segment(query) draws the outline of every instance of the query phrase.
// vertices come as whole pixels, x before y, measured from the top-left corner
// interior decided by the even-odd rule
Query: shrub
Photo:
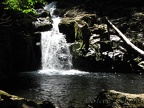
[[[7,0],[2,3],[5,5],[5,9],[7,10],[11,10],[20,11],[23,13],[36,13],[36,11],[34,9],[35,4],[38,3],[45,4],[45,1],[43,0]]]

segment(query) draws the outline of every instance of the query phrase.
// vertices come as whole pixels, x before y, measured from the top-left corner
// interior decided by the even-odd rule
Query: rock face
[[[35,28],[35,31],[42,31],[40,32],[44,31],[47,31],[51,29],[52,27],[52,25],[49,21],[49,19],[43,18],[38,18],[38,22],[37,20],[34,24]]]
[[[133,8],[122,8],[116,6],[124,6],[118,4],[129,3],[128,1],[121,0],[117,3],[116,1],[112,0],[108,1],[104,0],[100,1],[80,0],[76,1],[72,0],[70,4],[68,0],[60,0],[57,4],[58,9],[54,12],[62,17],[63,17],[61,22],[59,25],[60,32],[66,34],[66,39],[70,46],[71,52],[73,56],[73,60],[74,68],[90,71],[125,71],[129,72],[134,71],[141,71],[144,67],[138,63],[143,63],[144,60],[137,55],[132,52],[127,50],[124,43],[113,30],[109,26],[102,16],[108,15],[108,14],[112,17],[113,21],[123,33],[127,34],[129,39],[136,45],[142,49],[143,49],[143,42],[144,38],[143,33],[144,29],[143,24],[143,17],[144,15],[142,11],[134,13]],[[0,14],[2,17],[0,21],[5,23],[0,24],[1,31],[0,32],[0,48],[3,50],[0,50],[0,75],[2,72],[23,71],[32,70],[40,68],[41,60],[40,37],[40,32],[50,30],[52,27],[52,23],[50,13],[46,10],[45,10],[40,6],[35,6],[41,8],[37,10],[38,14],[33,18],[29,16],[18,13],[12,12],[6,12],[4,15]],[[133,5],[137,2],[133,0]],[[121,12],[120,9],[126,10]],[[114,3],[118,5],[110,5]],[[52,0],[47,0],[48,3]]]
[[[132,94],[121,92],[120,92],[113,90],[108,90],[106,91],[101,91],[96,98],[92,101],[90,102],[92,103],[88,103],[86,104],[90,107],[89,108],[93,107],[91,108],[143,108],[144,106],[144,94]]]
[[[121,67],[119,63],[122,63],[124,54],[123,52],[119,50],[115,50],[116,45],[118,45],[118,43],[115,43],[114,45],[115,38],[111,37],[110,32],[109,34],[109,29],[106,23],[99,23],[99,20],[95,14],[82,14],[80,17],[79,15],[73,18],[69,17],[63,18],[60,24],[59,25],[60,32],[66,34],[66,38],[68,43],[72,43],[70,47],[72,55],[73,55],[73,62],[74,68],[75,68],[87,71],[106,71],[119,70],[121,69],[117,67]],[[129,67],[130,66],[127,66],[127,70]],[[120,41],[122,40],[120,39],[119,39]]]
[[[120,39],[115,31],[111,28],[103,17],[99,17],[98,15],[94,14],[87,14],[86,11],[82,11],[81,8],[86,9],[85,4],[86,6],[85,1],[81,5],[77,2],[73,2],[79,6],[75,7],[67,8],[63,11],[63,17],[61,22],[59,25],[60,32],[66,34],[66,38],[68,43],[70,43],[70,46],[71,52],[73,56],[73,64],[74,68],[75,68],[86,71],[90,71],[97,72],[95,71],[125,72],[138,72],[142,71],[142,65],[138,65],[138,63],[142,61],[143,59],[138,57],[138,55],[134,54],[131,53],[133,52],[128,50],[130,49],[126,47],[124,42]],[[129,29],[139,30],[138,29],[135,24],[130,24],[126,23],[127,19],[123,19],[121,20],[125,22],[122,25],[116,18],[115,20],[117,21],[114,21],[119,28],[125,33],[131,36],[130,32],[126,32],[126,31],[130,31],[133,32]],[[132,42],[138,46],[138,47],[143,48],[141,43],[143,39],[142,38],[141,30],[138,35],[134,34],[140,37],[136,38],[132,37],[128,37]],[[130,20],[134,20],[137,15],[135,13]],[[63,9],[62,6],[63,2],[59,3],[61,9]],[[136,26],[134,27],[130,27],[134,25]],[[125,14],[128,15],[127,11]],[[87,1],[88,3],[91,1]],[[99,0],[99,4],[101,3]],[[93,5],[95,4],[90,3]],[[139,15],[142,16],[142,14]]]
[[[22,98],[14,95],[10,95],[10,94],[4,91],[0,90],[0,108],[55,108],[54,104],[53,103],[49,101],[45,101],[38,103],[37,103],[33,101]]]
[[[8,11],[1,13],[2,19],[1,17],[0,22],[2,22],[4,23],[0,24],[1,31],[0,29],[0,50],[0,74],[12,74],[15,72],[27,71],[40,69],[41,65],[41,48],[40,44],[41,38],[41,33],[39,32],[50,30],[52,26],[51,16],[50,16],[49,12],[43,9],[37,9],[38,12],[40,12],[36,15],[22,14],[24,13],[15,12],[11,10],[10,12]]]
[[[38,14],[36,20],[37,21],[33,21],[34,31],[36,32],[41,31],[39,32],[46,31],[47,31],[51,29],[52,27],[52,22],[51,17],[49,11],[48,11],[44,9],[37,9]]]
[[[75,27],[76,21],[74,20],[69,19],[65,18],[64,17],[59,25],[59,31],[65,34],[66,35],[66,39],[68,43],[71,43],[75,41]]]

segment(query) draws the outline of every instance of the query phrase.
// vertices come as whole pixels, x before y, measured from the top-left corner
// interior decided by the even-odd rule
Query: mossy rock
[[[81,50],[83,48],[87,50],[89,45],[89,39],[91,34],[90,33],[89,27],[87,23],[83,20],[77,19],[67,18],[63,18],[60,23],[59,26],[59,28],[60,32],[66,35],[66,38],[67,42],[71,43],[76,41],[79,42],[80,42],[81,46],[80,45]]]
[[[104,90],[102,91],[101,91],[91,104],[90,106],[92,106],[94,108],[143,108],[144,106],[144,94],[132,94],[121,92],[120,92],[113,90]]]
[[[75,25],[75,37],[76,41],[81,42],[80,50],[81,49],[88,50],[89,44],[89,40],[91,33],[89,29],[88,25],[85,21],[81,20],[79,22],[78,20],[76,24]]]
[[[100,41],[101,50],[102,52],[109,51],[113,51],[112,46],[110,41]]]
[[[92,27],[96,22],[97,18],[96,14],[84,14],[84,15],[81,19],[85,21],[88,25],[88,26]]]
[[[66,35],[66,39],[68,43],[71,43],[75,41],[75,33],[74,26],[76,22],[75,20],[67,18],[63,18],[59,24],[58,27],[59,25],[59,31],[64,34]]]
[[[48,22],[49,23],[45,22],[37,22],[39,21],[35,22],[35,31],[38,32],[47,31],[51,29],[52,28],[52,24]]]
[[[0,108],[55,108],[54,104],[53,103],[49,101],[45,101],[37,103],[33,101],[25,99],[26,98],[17,97],[19,96],[12,95],[4,91],[0,90]]]

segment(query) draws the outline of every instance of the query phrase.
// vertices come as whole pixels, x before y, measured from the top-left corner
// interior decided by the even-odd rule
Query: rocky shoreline
[[[45,101],[37,103],[33,101],[26,99],[13,95],[10,94],[4,91],[0,90],[0,108],[56,108],[53,103],[49,101]]]
[[[120,92],[113,90],[102,90],[98,95],[97,97],[87,104],[88,108],[143,108],[144,106],[144,94],[132,94],[128,93]]]
[[[83,108],[143,108],[144,106],[144,94],[132,94],[121,92],[120,92],[113,90],[102,90],[95,98],[87,100]],[[10,94],[4,91],[0,90],[0,108],[64,108],[62,107],[56,106],[56,105],[48,100],[48,101],[37,102],[30,100],[26,99],[13,95]],[[70,104],[68,108],[75,108],[72,106]]]

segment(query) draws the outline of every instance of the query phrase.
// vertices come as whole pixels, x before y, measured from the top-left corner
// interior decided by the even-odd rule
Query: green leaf
[[[23,13],[32,13],[36,14],[36,12],[33,8],[36,3],[39,2],[43,4],[45,4],[45,1],[41,0],[6,0],[6,1],[2,3],[5,5],[5,9],[8,10],[8,9],[11,10],[21,11]]]

